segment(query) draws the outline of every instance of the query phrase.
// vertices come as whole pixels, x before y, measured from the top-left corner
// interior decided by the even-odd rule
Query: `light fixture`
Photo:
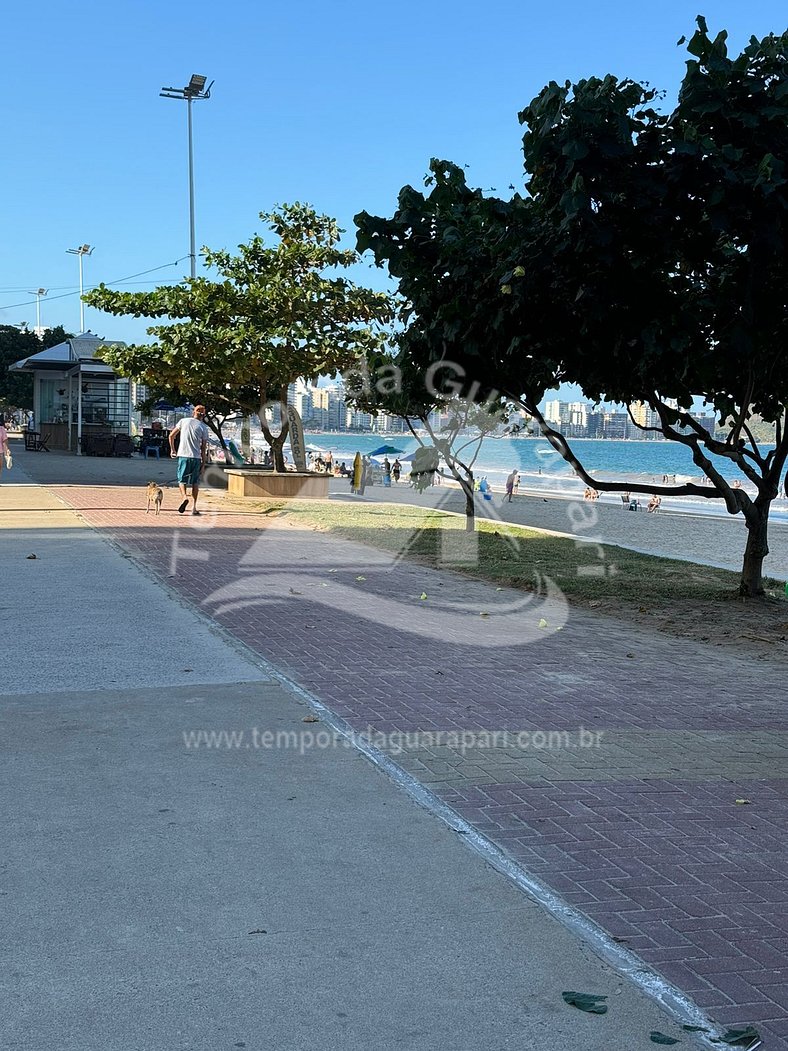
[[[197,74],[192,74],[189,84],[180,89],[163,87],[160,93],[161,97],[187,100],[188,132],[189,195],[190,227],[190,278],[196,278],[196,258],[195,235],[194,200],[193,140],[192,133],[192,118],[191,105],[194,100],[209,99],[213,81],[205,88],[207,77]]]
[[[36,314],[37,318],[36,329],[36,334],[40,336],[41,334],[40,305],[41,297],[47,295],[48,290],[44,288],[38,288],[37,290],[29,292],[28,294],[36,296]]]
[[[86,255],[91,255],[95,248],[88,244],[83,244],[77,248],[67,250],[67,254],[74,254],[78,256],[79,260],[80,299],[80,333],[85,332],[84,323],[84,304],[82,299],[83,293],[83,257]]]

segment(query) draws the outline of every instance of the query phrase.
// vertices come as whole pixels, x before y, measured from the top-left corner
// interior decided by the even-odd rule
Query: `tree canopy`
[[[788,76],[788,34],[752,39],[739,57],[728,56],[725,32],[712,39],[700,17],[677,103],[671,114],[660,113],[658,92],[646,85],[610,76],[547,85],[519,116],[524,127],[525,191],[504,201],[468,187],[463,170],[450,162],[432,161],[426,194],[405,186],[392,219],[357,215],[359,250],[370,249],[397,280],[405,304],[400,349],[422,371],[438,362],[453,362],[484,391],[493,388],[522,403],[565,459],[595,488],[654,491],[654,487],[591,478],[565,437],[545,420],[538,407],[546,392],[564,382],[578,383],[590,399],[645,403],[658,414],[661,434],[686,446],[712,486],[688,484],[658,491],[723,499],[729,513],[743,513],[749,532],[742,582],[742,593],[761,593],[768,513],[788,454],[786,340],[788,333]],[[715,440],[691,416],[695,398],[712,405],[726,429],[726,440]],[[776,424],[776,447],[764,451],[747,426],[753,414]],[[729,483],[719,465],[727,460],[757,490],[755,497]]]
[[[71,336],[61,326],[45,329],[40,338],[34,331],[7,325],[0,325],[0,412],[13,408],[33,410],[33,375],[8,372],[9,366],[16,362],[64,341]]]
[[[239,247],[237,256],[225,250],[204,250],[206,266],[217,272],[219,280],[202,277],[140,293],[117,292],[102,286],[84,296],[89,305],[114,314],[167,319],[147,329],[155,344],[110,348],[102,353],[106,361],[123,373],[163,389],[179,391],[192,402],[199,400],[220,413],[237,410],[258,415],[278,468],[283,469],[282,447],[287,433],[286,419],[276,437],[269,430],[265,410],[270,401],[286,404],[288,385],[300,377],[308,379],[349,367],[357,356],[380,347],[391,312],[390,297],[355,284],[340,273],[357,261],[357,252],[339,247],[341,233],[335,221],[298,202],[260,215],[277,238],[271,246],[259,235]]]

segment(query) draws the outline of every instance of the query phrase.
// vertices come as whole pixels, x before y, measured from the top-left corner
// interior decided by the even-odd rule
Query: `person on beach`
[[[183,515],[188,504],[189,498],[188,489],[191,488],[192,506],[192,515],[198,516],[202,513],[197,508],[200,477],[205,465],[208,436],[208,429],[204,421],[207,409],[202,405],[196,405],[192,417],[180,420],[170,432],[169,441],[171,456],[178,459],[177,478],[182,499],[177,512]],[[175,446],[175,435],[179,436],[177,452]]]
[[[517,480],[517,470],[512,470],[508,477],[507,475],[505,486],[505,490],[508,502],[512,503],[513,494],[516,480]]]
[[[661,498],[658,494],[653,494],[648,503],[647,508],[647,512],[651,513],[655,513],[659,510],[661,503]]]
[[[396,458],[391,469],[393,478],[395,483],[398,484],[400,479],[402,468],[400,461]]]
[[[5,426],[4,416],[0,415],[0,476],[2,476],[2,472],[7,460],[11,459],[10,449],[8,443],[8,432]]]
[[[387,455],[386,457],[385,455],[382,467],[383,475],[383,483],[384,487],[391,487],[391,481],[392,467]]]

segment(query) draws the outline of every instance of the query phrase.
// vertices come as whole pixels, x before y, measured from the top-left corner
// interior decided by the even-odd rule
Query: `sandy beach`
[[[509,503],[502,492],[494,492],[492,501],[478,500],[478,513],[496,519],[573,536],[589,542],[614,544],[644,553],[686,560],[739,572],[741,568],[747,532],[743,517],[727,515],[721,508],[713,510],[695,502],[665,499],[659,514],[626,511],[619,494],[608,494],[596,501],[585,501],[580,497],[550,490],[521,489]],[[464,499],[458,488],[444,484],[419,493],[406,484],[368,487],[363,498],[350,496],[347,480],[332,482],[332,496],[439,507],[451,512],[464,513]],[[775,500],[769,535],[770,553],[764,564],[765,573],[782,581],[788,580],[788,522],[786,518],[786,499]],[[641,504],[644,509],[649,497],[644,497]]]

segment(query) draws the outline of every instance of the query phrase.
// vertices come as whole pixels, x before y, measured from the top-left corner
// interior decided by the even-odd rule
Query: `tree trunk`
[[[250,425],[250,419],[248,415],[244,415],[242,419],[241,428],[241,452],[245,461],[250,461],[251,446]]]
[[[769,551],[767,539],[769,511],[771,500],[764,504],[755,501],[753,513],[746,518],[748,533],[739,590],[740,596],[749,597],[764,595],[764,589],[762,572],[763,562]]]
[[[283,474],[286,470],[284,459],[283,447],[289,432],[289,425],[287,417],[287,387],[285,386],[280,392],[281,424],[280,433],[274,436],[270,429],[265,412],[265,405],[261,404],[259,415],[260,423],[263,434],[270,448],[275,472]]]
[[[465,480],[459,480],[465,497],[465,528],[466,532],[475,532],[475,506],[474,482],[472,474],[469,481]]]

